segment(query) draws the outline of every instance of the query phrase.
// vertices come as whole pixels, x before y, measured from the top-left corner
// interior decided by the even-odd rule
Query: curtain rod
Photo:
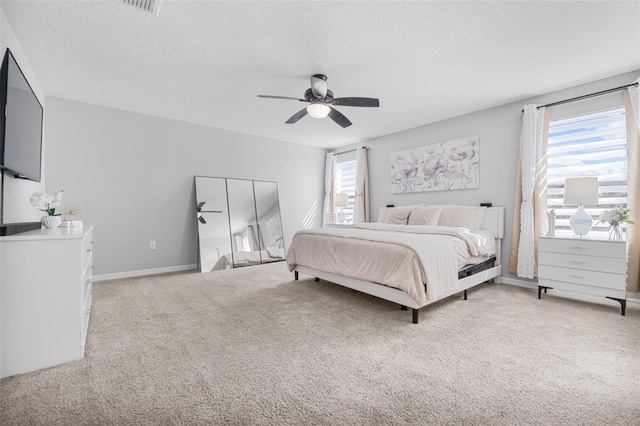
[[[354,148],[352,149],[351,149],[339,152],[334,152],[335,155],[338,155],[352,152],[357,151],[358,148]],[[366,146],[364,146],[360,147],[368,150],[370,148]]]
[[[580,96],[559,101],[543,105],[537,107],[537,109],[554,106],[581,100],[614,92],[626,89],[626,88],[634,86],[638,86],[637,82],[618,87],[597,92]],[[520,112],[524,112],[524,108],[523,110]]]

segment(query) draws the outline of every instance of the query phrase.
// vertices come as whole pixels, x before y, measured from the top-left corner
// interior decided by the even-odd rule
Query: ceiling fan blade
[[[306,114],[307,116],[307,112],[306,108],[304,108],[292,116],[289,120],[286,121],[286,124],[291,124],[295,123],[305,116]]]
[[[332,103],[333,105],[344,106],[367,107],[379,107],[379,100],[375,98],[353,97],[345,97],[343,98],[339,98],[333,99]]]
[[[279,99],[290,100],[294,100],[303,102],[307,102],[307,100],[293,97],[280,96],[268,95],[256,95],[261,98]]]
[[[330,106],[330,111],[328,115],[332,120],[342,127],[345,128],[352,125],[352,124],[349,119],[348,119],[341,113],[335,109],[331,107]]]

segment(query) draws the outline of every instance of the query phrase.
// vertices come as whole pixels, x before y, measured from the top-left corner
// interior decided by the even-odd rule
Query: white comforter
[[[482,238],[463,228],[456,228],[432,226],[415,226],[368,223],[345,229],[326,228],[313,230],[303,230],[296,233],[287,255],[287,264],[291,272],[299,265],[352,278],[379,283],[398,288],[404,291],[421,306],[433,301],[446,297],[459,291],[457,273],[461,267],[487,258],[489,254],[483,247]]]

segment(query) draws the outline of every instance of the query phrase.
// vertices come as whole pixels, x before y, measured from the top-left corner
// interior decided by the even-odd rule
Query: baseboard
[[[500,282],[501,284],[505,284],[532,289],[537,289],[537,284],[533,282],[516,279],[510,277],[506,277],[502,276],[501,278],[500,276]]]
[[[121,272],[117,273],[103,274],[93,276],[93,281],[95,282],[118,279],[138,277],[151,275],[155,275],[164,273],[177,272],[188,270],[197,269],[196,263],[191,265],[183,265],[179,266],[158,268],[142,270]]]

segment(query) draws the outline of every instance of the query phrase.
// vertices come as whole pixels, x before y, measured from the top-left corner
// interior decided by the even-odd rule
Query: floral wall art
[[[471,136],[463,138],[392,153],[391,158],[391,177],[392,193],[402,193],[479,188],[479,136]]]

